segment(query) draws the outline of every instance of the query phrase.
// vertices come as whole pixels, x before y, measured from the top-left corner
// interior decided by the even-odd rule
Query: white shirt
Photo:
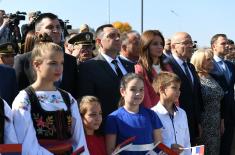
[[[37,139],[35,130],[31,116],[31,104],[27,94],[23,89],[17,96],[13,102],[12,108],[13,114],[14,124],[16,129],[16,133],[19,143],[22,143],[22,155],[26,155],[30,154],[37,155],[52,155],[52,153],[47,150],[39,144]],[[72,117],[72,138],[71,136],[73,151],[74,151],[83,146],[84,146],[85,150],[84,155],[89,155],[85,138],[83,126],[76,100],[69,93],[71,104],[70,108]],[[36,94],[39,100],[39,102],[42,108],[47,111],[54,111],[63,109],[67,111],[67,107],[63,100],[61,95],[59,91],[36,91]]]
[[[114,59],[107,55],[101,52],[100,51],[101,54],[108,63],[115,73],[117,74],[116,71],[115,66],[112,62]],[[116,59],[118,63],[117,62],[118,66],[122,72],[123,75],[127,74],[127,71],[126,70],[118,58],[117,56]]]
[[[219,65],[220,69],[226,70],[226,67],[224,62],[223,61],[223,59],[222,59],[216,55],[213,56],[213,57],[217,64]],[[221,61],[222,63],[220,63]]]
[[[182,60],[177,56],[173,53],[172,55],[173,57],[179,65],[184,72],[186,76],[186,73],[184,65],[183,66],[184,61]],[[189,68],[187,64],[187,67],[190,74],[192,82],[194,82],[194,79],[190,69]]]
[[[191,146],[190,141],[190,137],[189,133],[187,117],[185,111],[182,109],[178,107],[176,107],[176,109],[174,113],[172,120],[168,112],[163,105],[159,102],[158,104],[151,108],[152,110],[156,112],[161,121],[163,125],[162,129],[161,127],[162,133],[163,143],[169,147],[171,147],[171,144],[176,144],[176,143],[184,147],[185,148],[187,148]],[[185,150],[180,154],[183,155],[191,155],[191,151],[189,150]],[[173,124],[172,122],[173,120]],[[173,125],[174,123],[174,127]]]
[[[162,71],[160,65],[159,63],[159,65],[155,65],[153,64],[152,66],[156,73],[158,74]]]
[[[7,120],[5,120],[4,129],[4,144],[17,144],[18,142],[16,135],[14,126],[13,125],[13,116],[12,111],[10,107],[7,103],[7,102],[3,100],[4,102],[4,112],[5,116],[9,119]]]

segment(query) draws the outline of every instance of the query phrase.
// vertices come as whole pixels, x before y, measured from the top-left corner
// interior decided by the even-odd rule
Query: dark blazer
[[[92,95],[98,97],[101,103],[101,105],[103,113],[103,118],[107,118],[105,117],[112,112],[117,109],[120,96],[119,88],[120,86],[120,80],[115,73],[108,63],[100,53],[99,55],[92,59],[82,63],[79,66],[79,97],[81,97],[85,95]],[[126,61],[121,61],[124,67],[127,71],[128,72],[133,72],[133,70],[130,63]]]
[[[63,89],[69,92],[73,97],[77,98],[78,96],[78,92],[77,75],[78,75],[76,58],[72,56],[65,53],[64,56],[64,68],[62,77],[62,81],[59,84],[59,88]],[[20,90],[24,89],[35,81],[34,78],[35,77],[32,69],[31,60],[31,52],[29,52],[21,55],[17,55],[15,58],[14,67],[16,72],[16,76],[18,84],[19,90]]]
[[[14,69],[8,66],[4,65],[0,65],[0,97],[4,99],[9,105],[11,108],[12,103],[18,92],[16,78],[16,74]]]
[[[235,107],[234,94],[235,74],[235,68],[234,64],[228,61],[224,61],[228,68],[230,73],[229,80],[227,81],[225,76],[223,72],[220,68],[216,61],[214,59],[214,67],[212,71],[211,70],[211,74],[214,78],[219,84],[223,89],[225,93],[224,97],[221,102],[221,117],[224,118],[225,129],[224,133],[221,138],[220,155],[228,155],[230,154],[231,146],[233,138],[235,121]]]
[[[173,57],[173,56],[168,57],[168,62],[172,68],[173,72],[179,76],[181,80],[181,87],[180,89],[181,93],[179,99],[179,104],[182,109],[184,109],[187,115],[189,127],[190,135],[190,139],[192,144],[195,143],[195,139],[198,135],[198,125],[200,122],[200,117],[201,113],[203,110],[203,103],[201,91],[201,87],[200,83],[199,78],[195,70],[195,68],[191,63],[187,63],[188,66],[191,72],[194,79],[193,87],[192,85],[178,63],[177,62]]]
[[[136,63],[128,61],[124,59],[119,55],[118,58],[121,62],[123,65],[128,65],[124,68],[128,68],[130,71],[131,72],[135,73],[133,72],[135,72],[135,68],[134,67]],[[128,71],[128,73],[129,73],[129,72]]]
[[[224,61],[228,68],[230,73],[229,81],[227,81],[224,74],[221,70],[218,64],[214,61],[213,60],[214,65],[213,69],[211,72],[211,74],[223,89],[225,93],[224,99],[222,101],[222,106],[221,104],[222,112],[222,116],[225,120],[226,121],[233,121],[235,124],[235,110],[233,106],[235,104],[234,101],[234,93],[235,75],[235,68],[234,64],[228,61]]]

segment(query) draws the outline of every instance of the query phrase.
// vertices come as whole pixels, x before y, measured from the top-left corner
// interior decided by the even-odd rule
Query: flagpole
[[[143,5],[143,0],[141,0],[141,33],[143,33],[143,7],[144,3]]]

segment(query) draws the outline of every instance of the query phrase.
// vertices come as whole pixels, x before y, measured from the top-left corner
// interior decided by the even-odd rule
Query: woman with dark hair
[[[32,51],[33,48],[35,43],[35,32],[33,31],[29,31],[26,36],[24,44],[23,51],[21,52],[26,53]]]
[[[159,100],[159,96],[154,90],[152,86],[153,79],[162,71],[172,71],[169,65],[164,62],[163,52],[165,41],[164,43],[164,38],[161,32],[157,30],[146,30],[141,36],[141,48],[138,62],[135,66],[135,73],[139,74],[140,75],[144,78],[144,92],[145,94],[143,103],[145,107],[150,108],[157,104]]]

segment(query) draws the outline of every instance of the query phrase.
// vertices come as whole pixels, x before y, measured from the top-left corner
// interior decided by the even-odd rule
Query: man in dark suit
[[[187,61],[191,58],[193,50],[193,44],[191,36],[188,33],[184,32],[177,32],[171,39],[171,44],[172,56],[168,57],[168,62],[172,68],[173,72],[179,76],[181,80],[181,87],[180,89],[181,93],[179,99],[179,106],[185,110],[187,115],[190,134],[191,145],[195,145],[196,143],[196,137],[200,136],[201,131],[200,122],[200,116],[201,112],[203,109],[203,105],[202,101],[201,90],[200,82],[198,78],[197,74],[193,65]]]
[[[62,79],[58,81],[57,86],[71,93],[73,97],[77,98],[78,95],[77,90],[77,69],[76,58],[72,56],[65,53],[64,56],[64,67],[63,74],[61,78]],[[36,20],[35,25],[35,33],[36,35],[45,33],[49,35],[52,39],[54,43],[59,44],[61,44],[61,27],[57,16],[51,13],[44,13],[39,16]],[[33,69],[32,70],[31,59],[31,52],[16,56],[15,59],[14,67],[16,71],[16,75],[19,86],[19,90],[21,90],[25,88],[34,82]]]
[[[129,72],[133,72],[133,69],[130,68],[131,64],[126,61],[121,61],[118,57],[117,59],[117,54],[120,50],[121,44],[119,31],[112,26],[113,25],[107,25],[103,25],[99,27],[96,31],[96,42],[99,46],[99,55],[92,59],[82,63],[79,66],[79,96],[81,97],[85,95],[93,95],[99,98],[102,107],[103,117],[104,118],[113,111],[117,109],[120,96],[119,90],[120,80],[122,76]]]
[[[1,76],[0,85],[0,97],[4,99],[9,105],[11,108],[12,103],[18,92],[16,78],[15,70],[13,68],[6,65],[2,65],[1,63],[0,68],[0,78]]]
[[[224,99],[222,100],[221,107],[221,114],[224,119],[224,123],[225,129],[221,139],[220,155],[230,155],[231,146],[233,138],[234,129],[235,121],[235,108],[234,95],[235,73],[235,66],[231,62],[227,61],[224,60],[224,56],[229,52],[229,48],[227,36],[224,34],[217,34],[212,37],[211,42],[211,47],[213,51],[214,55],[214,67],[211,73],[212,77],[213,76],[223,89],[225,93]]]

